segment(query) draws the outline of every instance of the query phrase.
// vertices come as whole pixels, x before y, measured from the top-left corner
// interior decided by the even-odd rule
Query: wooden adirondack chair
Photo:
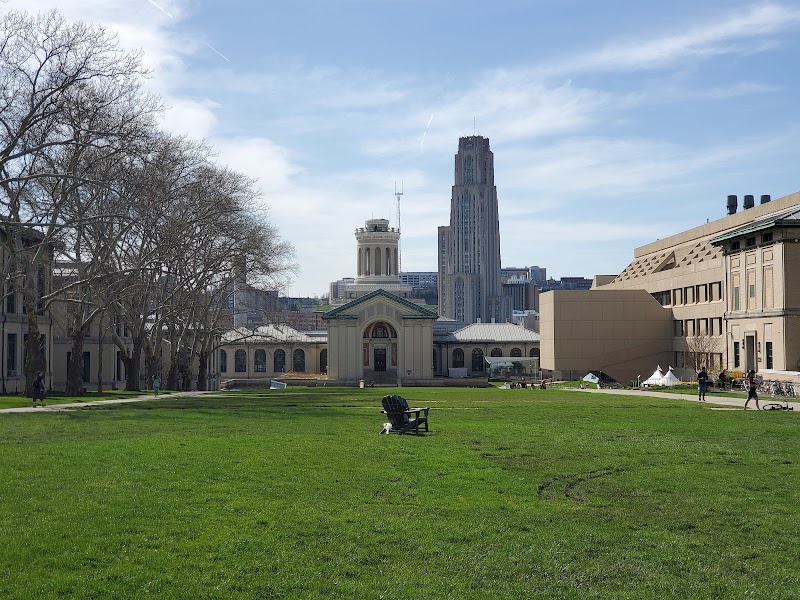
[[[379,433],[392,433],[403,434],[409,432],[413,432],[418,435],[420,434],[420,427],[423,426],[425,432],[428,432],[428,417],[429,407],[423,408],[410,408],[406,400],[402,397],[398,395],[388,395],[384,397],[382,402],[384,409],[382,413],[387,415],[391,427],[386,427]]]

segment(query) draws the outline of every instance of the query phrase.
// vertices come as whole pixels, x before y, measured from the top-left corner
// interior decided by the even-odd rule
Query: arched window
[[[320,352],[320,373],[327,373],[327,362],[328,358],[327,353],[327,349],[322,349]]]
[[[484,372],[484,357],[482,349],[478,348],[474,348],[472,352],[472,372]]]
[[[264,349],[257,349],[254,354],[254,372],[266,372],[266,353]]]
[[[531,349],[528,356],[533,357],[539,358],[540,356],[540,349],[538,348],[531,348]]]
[[[365,259],[364,263],[365,267],[365,275],[368,276],[371,274],[370,263],[371,257],[370,248],[366,248],[365,251]]]
[[[221,350],[220,353],[220,372],[223,373],[227,373],[227,353],[225,350]]]
[[[511,349],[510,356],[513,357],[522,357],[522,352],[520,348],[515,347]]]
[[[298,372],[305,372],[305,352],[301,349],[296,349],[293,354],[293,371]]]
[[[491,350],[490,356],[493,357],[502,357],[503,355],[501,348],[496,347]]]
[[[284,349],[277,349],[274,354],[273,364],[275,373],[280,373],[285,372],[286,359],[286,355]]]
[[[456,348],[453,352],[453,368],[464,368],[464,353],[462,349]]]
[[[381,264],[381,250],[379,247],[375,249],[375,275],[382,275]]]
[[[240,349],[235,351],[235,372],[246,372],[246,353],[244,349]]]
[[[390,324],[383,322],[376,322],[365,329],[363,336],[365,338],[396,338],[397,335],[394,329]]]

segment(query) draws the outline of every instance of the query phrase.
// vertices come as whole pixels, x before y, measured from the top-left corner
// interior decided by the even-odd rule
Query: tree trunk
[[[67,367],[66,395],[83,395],[84,389],[83,373],[84,369],[83,353],[84,341],[84,333],[82,329],[73,331],[72,336],[72,345],[70,357]]]
[[[29,302],[27,293],[26,292],[25,309],[28,319],[28,338],[25,342],[25,395],[30,397],[33,390],[33,381],[40,370],[43,374],[47,369],[47,364],[42,348],[41,335],[39,332],[39,318],[36,312],[36,301]]]
[[[126,389],[129,391],[141,391],[140,384],[140,379],[141,359],[143,343],[143,335],[140,333],[134,340],[131,355],[127,360],[123,358],[126,368]]]
[[[200,351],[198,354],[198,371],[197,388],[199,391],[203,391],[207,389],[207,373],[208,353],[204,351]]]
[[[45,373],[46,369],[46,361],[43,350],[38,325],[38,319],[36,301],[32,290],[26,285],[24,292],[24,304],[26,312],[28,337],[27,337],[24,369],[26,381],[25,386],[25,395],[30,397],[33,390],[33,382],[39,372]],[[29,281],[32,278],[25,278]]]

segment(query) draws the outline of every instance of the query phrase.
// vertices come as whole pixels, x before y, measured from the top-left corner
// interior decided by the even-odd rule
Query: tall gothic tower
[[[451,199],[450,225],[439,227],[438,243],[439,299],[439,312],[441,316],[464,322],[504,322],[511,318],[511,298],[502,296],[500,273],[500,248],[497,192],[494,183],[493,154],[490,149],[488,139],[481,136],[460,137],[458,151],[455,157],[455,176]]]

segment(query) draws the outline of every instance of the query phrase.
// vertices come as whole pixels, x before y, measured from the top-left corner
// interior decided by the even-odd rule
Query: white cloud
[[[555,63],[548,70],[557,73],[581,71],[632,70],[662,68],[680,61],[733,53],[745,53],[753,51],[763,42],[762,38],[787,30],[796,29],[800,21],[800,10],[771,3],[753,5],[745,10],[731,14],[719,21],[688,29],[682,33],[661,35],[646,39],[639,39],[612,43],[598,50]]]

